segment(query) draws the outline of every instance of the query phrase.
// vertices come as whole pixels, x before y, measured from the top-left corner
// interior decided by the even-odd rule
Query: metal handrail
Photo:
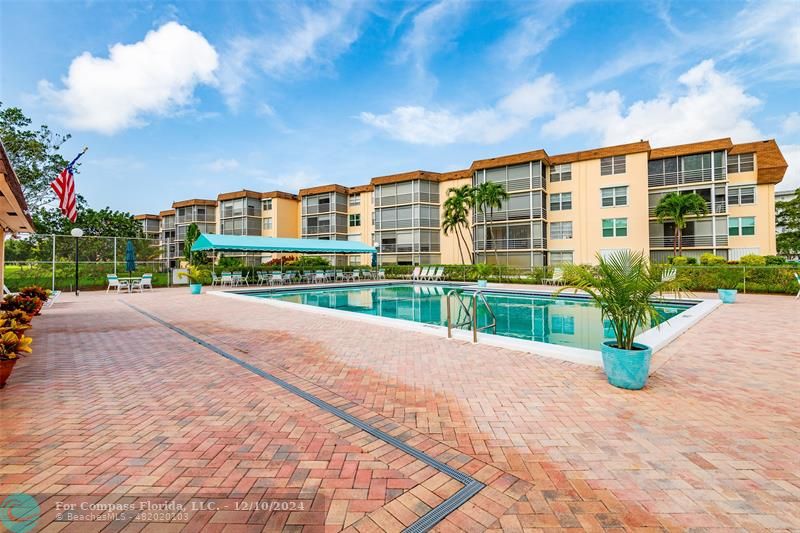
[[[451,318],[451,295],[459,296],[458,290],[453,289],[448,292],[446,298],[446,306],[448,333],[448,338],[452,338],[452,331],[453,327],[459,328],[463,326],[470,326],[473,333],[473,343],[477,343],[478,339],[478,332],[491,328],[496,335],[497,320],[493,310],[481,290],[476,290],[471,297],[471,305],[472,311],[464,304],[463,300],[459,297],[457,299],[466,316],[465,321],[453,324]],[[477,321],[478,311],[477,307],[479,298],[488,312],[492,322],[484,326],[478,327]]]

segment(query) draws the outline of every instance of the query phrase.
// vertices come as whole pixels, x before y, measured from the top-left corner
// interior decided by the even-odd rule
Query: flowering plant
[[[21,353],[31,353],[32,351],[31,347],[32,339],[28,337],[21,337],[11,331],[7,331],[0,335],[0,360],[10,360],[17,359]]]
[[[30,315],[35,315],[39,309],[42,303],[39,298],[31,297],[20,294],[13,295],[7,295],[0,304],[0,309],[5,310],[13,310],[20,309]]]
[[[40,299],[42,302],[46,302],[50,296],[50,291],[43,288],[39,286],[31,286],[25,287],[19,290],[19,294],[29,297],[36,298]]]
[[[21,324],[29,325],[32,319],[31,315],[27,313],[21,309],[15,309],[11,310],[0,311],[0,322],[14,320]]]

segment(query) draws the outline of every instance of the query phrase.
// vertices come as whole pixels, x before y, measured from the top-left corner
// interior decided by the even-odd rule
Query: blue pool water
[[[613,336],[613,330],[603,320],[599,309],[586,299],[570,296],[568,292],[559,297],[528,293],[494,292],[484,289],[484,294],[495,315],[497,323],[496,334],[504,336],[566,346],[597,350],[604,339]],[[242,293],[254,297],[275,299],[281,301],[442,326],[446,326],[446,294],[455,286],[399,284],[378,286],[357,286],[337,288],[329,287]],[[689,308],[691,304],[670,304],[659,307],[659,311],[665,320],[673,317]],[[479,305],[478,317],[479,327],[491,321],[486,309]],[[454,324],[465,317],[454,300],[451,306]],[[466,306],[470,304],[472,291],[466,288],[458,292]]]

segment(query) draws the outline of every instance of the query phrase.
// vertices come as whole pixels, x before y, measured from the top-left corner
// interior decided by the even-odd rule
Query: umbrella
[[[127,242],[125,255],[126,269],[129,273],[129,275],[136,270],[136,254],[132,240],[129,239]]]
[[[372,255],[371,260],[371,264],[372,268],[376,268],[378,266],[377,263],[377,253],[373,252]]]

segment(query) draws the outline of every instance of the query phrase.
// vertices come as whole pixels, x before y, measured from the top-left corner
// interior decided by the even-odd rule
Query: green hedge
[[[794,277],[794,272],[800,271],[800,267],[782,266],[761,266],[757,267],[738,265],[722,265],[720,266],[680,266],[676,267],[678,278],[686,290],[695,291],[715,291],[720,288],[737,290],[756,293],[773,293],[796,294],[799,287]]]

